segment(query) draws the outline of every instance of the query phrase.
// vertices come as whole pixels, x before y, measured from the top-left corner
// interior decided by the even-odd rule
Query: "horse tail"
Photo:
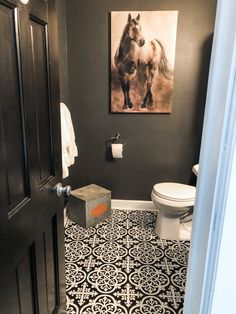
[[[155,39],[160,47],[161,49],[161,53],[160,62],[158,66],[158,72],[162,74],[163,76],[169,80],[170,80],[173,74],[171,69],[169,67],[169,63],[166,55],[165,52],[164,48],[162,44],[159,40]]]

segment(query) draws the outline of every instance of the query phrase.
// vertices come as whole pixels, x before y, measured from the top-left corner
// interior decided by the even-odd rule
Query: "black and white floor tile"
[[[189,241],[176,241],[160,240],[155,234],[155,227],[156,213],[146,211],[113,210],[112,217],[93,227],[85,229],[69,220],[68,224],[65,230],[65,239],[67,307],[67,314],[182,314],[189,247]]]

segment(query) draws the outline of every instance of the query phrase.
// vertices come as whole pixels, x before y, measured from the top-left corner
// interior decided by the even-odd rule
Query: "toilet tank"
[[[199,164],[195,164],[197,165],[194,165],[192,169],[193,172],[197,177],[199,169]]]

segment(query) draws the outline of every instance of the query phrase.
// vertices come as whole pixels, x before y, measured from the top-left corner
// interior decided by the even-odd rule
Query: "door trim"
[[[224,219],[227,209],[227,203],[233,156],[236,138],[235,133],[236,109],[233,103],[233,98],[236,91],[235,82],[236,55],[235,38],[236,22],[234,13],[236,10],[236,3],[232,0],[219,0],[217,6],[216,20],[209,77],[202,141],[200,156],[200,167],[197,184],[197,189],[196,202],[194,211],[192,237],[187,277],[184,311],[185,314],[203,314],[211,313],[219,255],[222,233],[224,226]]]

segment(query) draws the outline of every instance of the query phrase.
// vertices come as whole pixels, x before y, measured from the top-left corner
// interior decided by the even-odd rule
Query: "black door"
[[[55,0],[31,0],[26,4],[27,0],[0,0],[0,314],[30,314],[65,313],[64,261],[63,198],[58,198],[53,191],[54,185],[60,181],[61,173],[60,127],[59,100],[57,32],[57,24],[55,10]]]

